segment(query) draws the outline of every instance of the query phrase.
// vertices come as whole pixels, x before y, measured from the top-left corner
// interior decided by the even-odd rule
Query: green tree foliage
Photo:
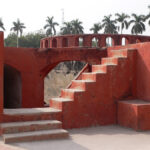
[[[17,35],[14,33],[10,33],[5,40],[5,46],[10,47],[16,47],[17,41]]]
[[[39,48],[40,46],[40,40],[45,37],[47,36],[42,32],[40,31],[36,33],[29,33],[26,35],[21,36],[19,39],[20,47],[28,47]],[[5,46],[12,47],[16,47],[16,43],[17,35],[14,33],[10,34],[9,34],[5,40]]]
[[[131,17],[124,13],[121,14],[117,13],[115,15],[117,16],[116,21],[120,23],[121,25],[120,24],[121,34],[122,34],[123,29],[126,28],[127,30],[128,26],[128,23],[126,19],[130,18]]]
[[[0,17],[0,27],[4,32],[5,30],[4,25],[2,19]]]
[[[117,30],[117,26],[115,24],[117,23],[116,20],[113,20],[111,19],[112,15],[108,15],[110,16],[104,16],[104,19],[101,21],[103,22],[102,26],[104,29],[104,33],[107,34],[117,34],[118,33]]]
[[[17,37],[16,41],[17,39],[17,44],[16,44],[18,48],[19,44],[19,40],[18,42],[19,34],[20,32],[20,37],[22,35],[24,27],[25,28],[27,28],[23,25],[25,24],[23,22],[22,24],[18,18],[16,22],[13,22],[13,27],[9,30],[16,32]]]
[[[51,17],[47,17],[46,22],[47,23],[44,27],[45,30],[46,28],[46,35],[49,36],[56,35],[56,31],[55,26],[56,26],[60,25],[58,23],[53,21],[54,17],[53,16]]]
[[[76,20],[73,20],[69,22],[64,22],[64,25],[61,29],[61,33],[62,35],[71,34],[82,34],[85,32],[83,31],[84,29],[82,25],[82,22],[78,20],[80,19],[74,19]]]
[[[91,29],[90,27],[90,31],[93,31],[94,34],[98,34],[98,32],[102,29],[102,25],[99,23],[95,23]]]
[[[146,30],[144,22],[145,22],[145,16],[143,15],[137,15],[133,13],[132,15],[133,19],[131,21],[130,19],[129,25],[133,24],[131,31],[132,34],[137,34],[135,35],[140,34],[141,34]]]
[[[83,34],[84,32],[83,33],[84,28],[83,28],[81,20],[80,22],[79,19],[76,19],[71,21],[72,25],[72,33],[75,34]]]
[[[64,22],[63,27],[61,29],[61,34],[63,35],[72,34],[72,23],[70,22]]]

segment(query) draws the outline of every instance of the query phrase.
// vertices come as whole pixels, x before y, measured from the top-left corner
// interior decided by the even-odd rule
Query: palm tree
[[[121,25],[120,24],[121,28],[121,35],[124,28],[128,29],[126,28],[128,28],[128,23],[126,19],[131,17],[129,16],[124,13],[120,14],[118,13],[114,14],[117,16],[116,22],[117,20]]]
[[[50,36],[55,35],[56,35],[56,31],[55,26],[56,26],[60,25],[58,23],[53,21],[54,17],[53,16],[51,17],[47,17],[46,21],[47,23],[44,27],[44,29],[48,29],[46,30],[46,34],[47,36],[52,35]]]
[[[99,23],[95,23],[91,29],[90,27],[90,31],[93,31],[94,34],[98,34],[98,33],[102,28],[101,24]]]
[[[22,35],[24,27],[25,28],[26,28],[23,22],[22,24],[18,18],[17,21],[18,22],[13,22],[13,26],[10,30],[10,31],[14,30],[12,31],[16,32],[17,36],[17,48],[19,45],[18,40],[19,34],[19,32],[21,37]]]
[[[72,34],[83,34],[84,32],[83,31],[84,29],[82,25],[82,22],[77,19],[76,20],[72,20],[71,22],[72,26]]]
[[[104,19],[101,21],[103,22],[102,26],[104,29],[104,33],[107,34],[117,34],[118,33],[117,30],[117,26],[115,24],[117,23],[116,20],[111,20],[112,15],[108,15],[110,16],[104,16]]]
[[[137,15],[133,13],[132,15],[133,19],[131,21],[130,19],[129,25],[134,24],[132,27],[131,32],[133,34],[137,34],[135,35],[139,34],[142,34],[143,32],[144,30],[145,32],[145,23],[144,25],[145,20],[145,16],[143,15]]]
[[[2,19],[0,17],[0,27],[4,32],[5,30],[4,25]]]
[[[64,22],[63,27],[61,29],[61,34],[63,35],[68,34],[72,34],[72,23],[70,22]]]

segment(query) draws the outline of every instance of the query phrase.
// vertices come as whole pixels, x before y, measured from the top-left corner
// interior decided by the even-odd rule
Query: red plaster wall
[[[21,73],[22,87],[22,107],[26,108],[39,107],[43,107],[44,105],[44,77],[59,63],[64,61],[68,61],[75,60],[88,62],[92,64],[95,64],[100,63],[101,58],[107,56],[107,52],[106,50],[102,51],[94,49],[89,49],[89,50],[82,48],[83,49],[67,48],[43,49],[27,48],[19,48],[5,47],[4,50],[4,63],[13,67]]]
[[[119,46],[108,48],[108,54],[111,49],[115,49],[118,50],[116,49],[133,48],[137,48],[137,54],[136,71],[137,69],[136,74],[137,78],[136,89],[136,97],[139,99],[146,100],[150,101],[150,42],[146,42],[144,43],[140,43],[126,46],[122,47],[123,46]]]
[[[118,124],[123,126],[132,128],[136,130],[138,130],[138,107],[135,105],[124,102],[120,102],[122,101],[118,102],[118,110],[117,115],[118,113],[118,119],[117,117],[118,121]]]
[[[150,130],[150,104],[141,104],[131,103],[127,101],[121,101],[119,102],[118,103],[118,110],[117,114],[118,118],[118,123],[119,125],[127,127],[132,128],[135,130],[140,131],[146,130]]]

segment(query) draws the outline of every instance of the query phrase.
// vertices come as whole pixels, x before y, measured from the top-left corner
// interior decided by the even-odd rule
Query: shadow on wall
[[[20,108],[22,103],[22,88],[21,77],[21,73],[14,68],[8,65],[4,65],[4,108]]]

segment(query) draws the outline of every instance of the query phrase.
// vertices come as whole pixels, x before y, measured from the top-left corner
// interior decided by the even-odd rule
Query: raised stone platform
[[[150,103],[149,101],[137,100],[127,100],[125,101],[119,101],[118,104],[118,124],[120,124],[122,126],[129,127],[139,131],[146,130],[150,130]]]

